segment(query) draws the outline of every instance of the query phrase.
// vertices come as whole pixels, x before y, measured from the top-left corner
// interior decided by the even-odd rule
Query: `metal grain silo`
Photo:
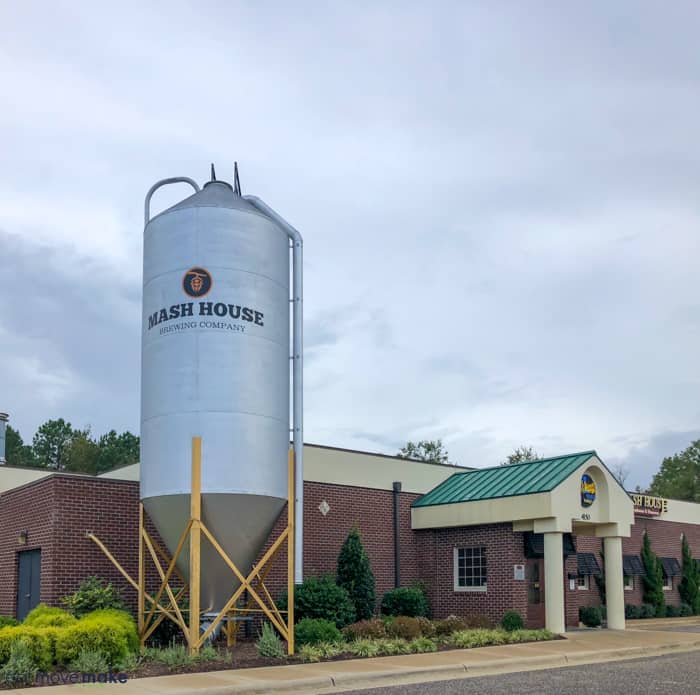
[[[245,572],[251,567],[287,500],[287,457],[290,435],[290,349],[295,376],[294,439],[297,458],[297,510],[302,507],[301,406],[301,237],[258,199],[242,197],[236,180],[236,189],[214,177],[210,180],[201,190],[192,179],[168,179],[153,186],[147,197],[144,237],[141,414],[141,497],[145,508],[172,554],[190,512],[191,438],[202,437],[202,520],[238,567]],[[203,611],[219,611],[238,583],[219,555],[207,544],[202,546],[201,605]],[[150,197],[161,185],[183,181],[193,186],[195,193],[149,220]],[[295,290],[290,299],[290,248],[294,250]],[[295,318],[294,346],[290,345],[290,300]],[[297,575],[301,577],[301,532],[299,528]],[[187,574],[186,557],[179,566]]]

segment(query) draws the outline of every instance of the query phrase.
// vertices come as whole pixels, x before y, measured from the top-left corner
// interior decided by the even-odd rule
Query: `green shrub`
[[[385,623],[380,619],[373,619],[371,620],[365,620],[354,623],[343,628],[343,635],[347,640],[351,641],[359,639],[378,639],[386,637],[387,633]]]
[[[402,587],[390,591],[384,594],[381,605],[381,612],[386,615],[395,616],[404,616],[413,617],[426,616],[428,611],[427,600],[422,590],[417,587]]]
[[[482,614],[470,614],[463,619],[468,629],[495,629],[495,624],[489,617]]]
[[[408,640],[412,640],[421,635],[421,624],[417,618],[403,616],[399,616],[387,624],[386,629],[388,635]]]
[[[665,598],[663,588],[663,572],[662,563],[652,550],[648,533],[645,531],[643,535],[643,541],[640,556],[644,567],[645,573],[642,577],[643,591],[643,599],[645,604],[649,604],[654,606],[654,616],[648,617],[665,617]]]
[[[186,647],[180,644],[172,644],[166,648],[149,650],[149,655],[152,660],[163,664],[172,670],[187,665],[193,661],[190,656]]]
[[[100,652],[111,666],[123,661],[129,653],[137,650],[139,643],[138,636],[134,622],[130,615],[126,612],[114,609],[105,609],[92,612],[81,619],[74,625],[59,631],[56,640],[56,658],[59,663],[66,664],[70,663],[78,657],[81,651],[95,651]]]
[[[52,665],[54,658],[51,639],[47,633],[47,629],[42,629],[21,625],[12,627],[7,627],[0,631],[0,664],[8,663],[13,645],[20,641],[25,642],[28,648],[34,663],[40,670],[48,670]]]
[[[436,628],[433,622],[425,617],[421,616],[416,618],[417,621],[420,628],[420,632],[421,636],[428,637],[434,637],[436,634]]]
[[[523,629],[524,623],[521,615],[515,611],[507,611],[503,616],[501,620],[501,627],[506,631],[510,632]]]
[[[82,650],[70,665],[70,670],[81,673],[103,673],[108,671],[109,667],[105,658],[101,652],[89,650]]]
[[[640,608],[640,613],[639,617],[645,619],[653,618],[657,617],[657,607],[653,604],[647,603],[643,603]]]
[[[683,534],[682,543],[682,576],[678,588],[682,601],[688,604],[694,612],[700,613],[700,564],[692,557],[692,553],[685,534]]]
[[[545,629],[533,630],[524,629],[507,633],[507,639],[509,643],[514,643],[538,641],[545,641],[554,639],[554,634],[550,631]]]
[[[412,653],[420,653],[433,652],[437,651],[437,646],[436,641],[425,636],[424,636],[413,639],[409,644],[409,648]]]
[[[369,558],[362,544],[359,530],[355,526],[350,532],[341,549],[338,557],[336,583],[347,590],[349,596],[355,608],[355,616],[357,620],[369,619],[373,616],[375,605],[375,580],[370,565]]]
[[[295,625],[295,642],[300,645],[307,644],[317,644],[321,642],[338,642],[342,640],[342,636],[334,622],[319,618],[305,618]]]
[[[322,618],[334,622],[339,629],[355,621],[355,609],[346,590],[336,585],[332,578],[325,576],[320,578],[310,577],[305,579],[303,583],[295,588],[294,595],[295,620],[299,621],[305,618]],[[288,598],[285,592],[277,603],[280,610],[286,610]]]
[[[600,609],[596,606],[581,606],[579,609],[579,619],[586,627],[596,627],[600,626],[602,621]]]
[[[50,607],[43,604],[39,604],[28,614],[23,623],[24,625],[34,627],[67,627],[77,622],[75,617],[63,609],[54,607]]]
[[[495,645],[505,644],[509,642],[508,633],[501,630],[477,629],[471,629],[453,633],[449,638],[449,643],[459,648],[471,648]]]
[[[271,658],[282,659],[286,657],[286,652],[281,640],[272,625],[268,622],[264,622],[262,626],[262,632],[256,644],[257,649],[260,656]]]
[[[0,615],[0,629],[7,627],[13,627],[19,624],[17,620],[11,617],[7,616]]]
[[[640,607],[632,604],[625,604],[625,619],[638,619],[640,616]]]
[[[466,630],[468,627],[466,623],[463,619],[456,616],[448,616],[446,619],[434,621],[435,631],[438,636],[448,636],[455,632]]]
[[[338,656],[343,653],[346,649],[345,643],[341,641],[342,642],[321,642],[315,645],[320,651],[324,659],[325,658],[332,658]]]
[[[683,617],[691,616],[693,615],[693,611],[692,606],[686,603],[682,603],[680,607],[680,616]]]
[[[318,662],[323,658],[323,652],[317,645],[305,644],[300,646],[297,652],[303,662],[309,663]]]
[[[206,644],[201,647],[198,654],[193,657],[195,661],[200,662],[204,662],[219,661],[220,656],[215,647],[211,644]]]
[[[379,655],[390,656],[410,653],[409,643],[404,639],[400,638],[394,638],[392,639],[382,639],[377,641],[379,649],[378,652]]]
[[[33,684],[36,678],[38,668],[33,657],[32,651],[28,643],[21,639],[12,644],[9,657],[6,663],[0,670],[0,681],[6,685],[12,688],[20,686]]]
[[[125,605],[119,591],[110,583],[105,584],[95,576],[91,576],[83,581],[76,592],[63,598],[60,602],[77,618],[100,609],[112,609],[125,610]]]
[[[122,672],[131,673],[139,667],[144,660],[144,654],[138,653],[130,653],[121,661],[115,665],[115,670]]]
[[[599,607],[600,612],[602,621],[606,621],[607,619],[607,608],[605,604],[601,604]]]
[[[671,618],[675,618],[680,616],[680,607],[675,606],[671,605],[666,605],[666,617]]]
[[[379,653],[379,644],[380,640],[364,639],[359,639],[349,644],[349,651],[354,655],[360,657],[376,657]]]

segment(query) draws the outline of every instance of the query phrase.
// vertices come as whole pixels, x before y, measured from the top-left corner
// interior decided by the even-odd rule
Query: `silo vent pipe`
[[[304,444],[303,433],[303,240],[301,234],[259,198],[255,196],[247,195],[242,197],[263,214],[280,226],[287,234],[291,240],[293,253],[293,314],[292,318],[293,328],[292,350],[293,370],[293,444],[295,460],[295,584],[301,584],[303,580],[303,486],[304,482],[303,469],[303,448]]]

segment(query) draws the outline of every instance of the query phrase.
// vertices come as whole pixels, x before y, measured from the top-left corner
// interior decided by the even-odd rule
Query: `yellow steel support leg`
[[[294,625],[294,592],[295,586],[294,579],[295,569],[294,565],[295,551],[295,461],[294,450],[290,447],[288,457],[288,500],[287,511],[288,515],[287,542],[288,568],[287,584],[288,602],[287,622],[288,644],[288,654],[293,656],[295,648]]]
[[[143,637],[145,631],[144,626],[145,598],[145,553],[143,537],[144,529],[144,511],[143,504],[139,502],[139,532],[138,555],[138,605],[137,609],[138,619],[138,632],[141,639],[141,645],[143,648],[145,641]]]
[[[138,591],[138,623],[140,639],[142,646],[162,620],[167,617],[182,629],[192,655],[196,654],[224,617],[229,616],[225,631],[229,645],[235,643],[239,625],[234,619],[237,614],[263,613],[287,641],[289,654],[294,654],[294,540],[295,518],[295,454],[291,448],[288,457],[288,524],[247,577],[243,575],[201,520],[201,473],[202,439],[195,436],[192,440],[192,466],[190,518],[185,526],[172,560],[146,531],[144,506],[139,504],[138,581],[134,581],[95,535],[87,534],[100,548],[125,578]],[[200,634],[201,543],[203,534],[241,583],[204,634]],[[265,580],[272,563],[285,541],[287,541],[288,567],[287,581],[288,597],[288,608],[285,621],[265,585]],[[146,592],[146,550],[149,554],[161,579],[161,584],[155,597]],[[189,568],[189,587],[176,564],[188,538],[190,547]],[[169,581],[174,573],[184,585],[174,593]],[[246,609],[235,608],[245,590],[249,596]],[[189,611],[180,608],[179,602],[189,591],[190,606]],[[161,601],[165,592],[168,604]],[[189,612],[189,622],[182,614]],[[256,603],[260,608],[249,608]],[[151,610],[146,610],[147,601]]]
[[[189,642],[191,655],[199,654],[200,610],[201,534],[201,448],[202,444],[201,437],[193,437],[192,442],[191,509],[190,513],[192,524],[190,531],[190,616],[189,628],[190,636]]]

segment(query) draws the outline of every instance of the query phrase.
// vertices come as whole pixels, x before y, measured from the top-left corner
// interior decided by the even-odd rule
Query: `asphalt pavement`
[[[700,655],[695,651],[681,654],[543,670],[513,673],[496,676],[479,677],[359,690],[344,691],[345,695],[521,695],[527,694],[576,695],[590,694],[611,695],[643,694],[664,695],[683,695],[700,692]]]

